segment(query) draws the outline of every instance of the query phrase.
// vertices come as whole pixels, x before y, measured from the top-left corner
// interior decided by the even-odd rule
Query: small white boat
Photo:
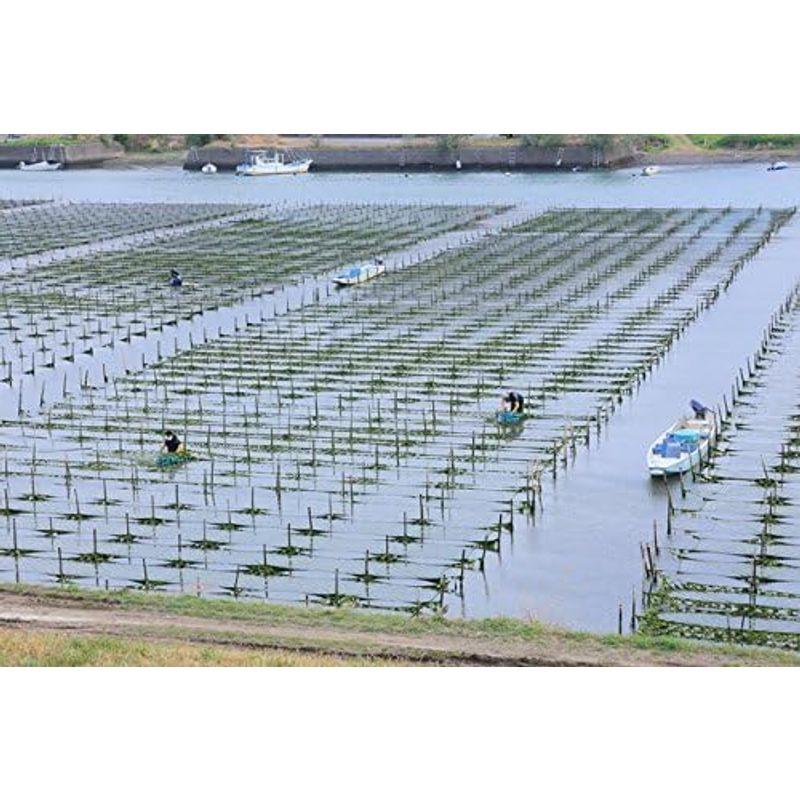
[[[372,279],[384,273],[386,269],[382,259],[376,258],[373,262],[369,263],[352,265],[334,277],[334,283],[340,286],[350,286],[359,284]]]
[[[641,175],[646,176],[652,176],[657,174],[660,172],[660,168],[655,165],[648,165],[642,169]]]
[[[215,164],[208,162],[200,169],[203,174],[216,174],[218,170]]]
[[[270,156],[266,150],[254,150],[248,151],[245,161],[236,167],[236,174],[246,176],[260,176],[307,173],[312,163],[312,159],[286,160],[283,153],[276,151]]]
[[[462,163],[459,158],[455,162],[455,166],[456,170],[460,170],[462,167]]]
[[[779,171],[784,170],[789,168],[789,164],[784,161],[775,161],[768,167],[768,171]]]
[[[27,163],[24,161],[20,161],[18,165],[18,170],[34,172],[53,171],[58,170],[62,168],[63,164],[57,161],[52,162],[44,159],[36,162]]]
[[[685,473],[707,458],[709,451],[715,440],[716,428],[714,412],[694,400],[690,402],[695,415],[681,418],[658,438],[648,450],[647,465],[651,476],[658,477]]]

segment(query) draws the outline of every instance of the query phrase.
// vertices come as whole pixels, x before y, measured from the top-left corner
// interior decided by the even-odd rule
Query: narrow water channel
[[[691,397],[713,406],[721,402],[723,393],[728,393],[737,370],[758,345],[768,319],[800,279],[800,221],[795,217],[739,275],[727,293],[677,342],[665,360],[632,398],[626,400],[603,430],[599,445],[581,451],[566,475],[560,474],[555,484],[545,482],[544,511],[532,528],[519,523],[513,540],[500,561],[487,560],[485,577],[474,573],[466,580],[464,608],[451,611],[477,617],[498,614],[533,617],[572,628],[602,632],[616,631],[618,602],[629,606],[632,591],[638,592],[642,577],[639,543],[652,537],[653,519],[663,528],[666,498],[662,483],[650,479],[645,467],[646,449],[656,436],[687,410]]]

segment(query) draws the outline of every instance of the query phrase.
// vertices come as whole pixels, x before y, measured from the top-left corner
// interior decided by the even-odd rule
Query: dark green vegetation
[[[800,147],[800,134],[690,134],[689,139],[698,146],[708,149],[792,149]]]

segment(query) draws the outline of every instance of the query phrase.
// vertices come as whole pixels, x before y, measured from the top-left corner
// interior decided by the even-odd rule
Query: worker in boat
[[[694,399],[690,401],[690,405],[695,414],[695,419],[700,420],[706,420],[707,418],[706,414],[711,413],[711,410],[698,401]]]
[[[522,394],[514,390],[509,390],[502,395],[500,406],[502,410],[518,414],[522,414],[524,409],[524,398]]]
[[[186,452],[186,449],[184,445],[174,432],[168,430],[164,432],[164,442],[162,446],[162,452],[169,454],[182,454]]]
[[[171,287],[176,288],[181,287],[183,282],[181,274],[174,268],[170,270],[170,278],[169,282]]]
[[[381,266],[385,263],[384,262],[383,258],[379,257],[375,257],[374,261],[375,265],[380,266]]]

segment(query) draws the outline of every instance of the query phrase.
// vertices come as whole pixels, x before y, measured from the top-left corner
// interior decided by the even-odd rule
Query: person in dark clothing
[[[175,269],[170,269],[170,278],[169,282],[172,287],[176,288],[181,287],[183,283],[181,274]]]
[[[514,390],[511,390],[504,393],[501,400],[501,408],[505,411],[522,414],[524,409],[524,398],[522,394]]]
[[[184,452],[185,448],[179,438],[171,431],[167,430],[164,434],[164,441],[162,449],[165,453],[176,454]]]

